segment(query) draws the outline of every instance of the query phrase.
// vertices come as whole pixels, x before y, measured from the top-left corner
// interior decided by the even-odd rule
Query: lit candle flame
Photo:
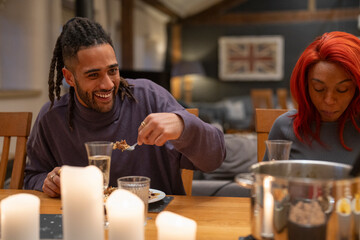
[[[273,231],[272,227],[273,219],[273,215],[274,201],[273,197],[271,193],[271,185],[272,177],[268,176],[264,178],[263,186],[264,190],[263,209],[263,217],[264,215],[263,224],[263,233],[262,235],[266,237],[273,237]]]

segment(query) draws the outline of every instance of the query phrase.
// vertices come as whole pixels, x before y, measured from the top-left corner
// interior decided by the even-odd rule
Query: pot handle
[[[235,176],[235,182],[239,184],[241,186],[245,188],[251,189],[253,187],[255,179],[253,173],[240,173]]]

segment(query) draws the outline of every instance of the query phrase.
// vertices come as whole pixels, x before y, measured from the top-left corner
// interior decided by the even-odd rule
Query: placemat
[[[239,237],[239,240],[257,240],[251,235],[250,235],[243,237]]]
[[[63,239],[62,222],[62,215],[60,214],[40,214],[40,239]],[[147,212],[158,213],[164,210],[167,205],[172,201],[174,197],[167,196],[162,199],[162,200],[152,203],[149,204],[149,208]]]
[[[62,215],[60,214],[40,214],[40,239],[63,239],[62,224]]]
[[[167,205],[175,198],[171,196],[166,196],[161,200],[153,203],[149,203],[148,210],[148,212],[153,213],[158,213],[164,210]]]

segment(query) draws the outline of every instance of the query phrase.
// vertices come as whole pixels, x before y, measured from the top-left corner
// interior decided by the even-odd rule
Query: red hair
[[[308,72],[311,67],[320,61],[325,61],[335,63],[341,66],[351,75],[352,79],[356,86],[355,94],[352,100],[349,104],[347,108],[338,120],[339,127],[338,128],[339,139],[342,145],[346,150],[351,151],[351,148],[347,147],[344,141],[343,134],[345,123],[349,118],[359,133],[360,129],[355,120],[359,117],[360,109],[360,98],[359,94],[360,82],[360,39],[349,33],[335,31],[323,34],[322,36],[315,39],[303,52],[297,62],[291,75],[290,86],[291,92],[298,105],[298,113],[292,116],[294,119],[293,127],[296,137],[301,141],[310,145],[313,139],[323,144],[320,139],[320,128],[321,120],[320,115],[311,101],[308,90]],[[312,130],[311,125],[315,122],[316,126],[315,132]]]

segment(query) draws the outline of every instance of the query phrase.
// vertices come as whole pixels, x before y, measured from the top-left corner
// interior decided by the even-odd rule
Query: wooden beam
[[[172,66],[173,66],[180,61],[182,56],[181,53],[182,48],[181,45],[181,31],[182,29],[180,24],[172,24],[171,27],[171,62]],[[172,77],[170,81],[170,90],[175,99],[179,100],[182,99],[182,78],[178,76],[179,77]]]
[[[70,0],[63,0],[61,1],[62,5],[62,8],[64,8],[68,10],[74,11],[75,13],[75,2]]]
[[[172,24],[171,27],[171,39],[172,43],[171,48],[171,61],[173,65],[181,60],[181,50],[182,52],[181,43],[181,27],[183,27],[179,24]]]
[[[133,38],[134,40],[133,31],[133,27],[134,23],[133,19],[134,5],[134,1],[132,0],[122,0],[121,3],[121,58],[121,68],[129,70],[133,69],[134,56],[133,45]]]
[[[316,10],[316,0],[308,0],[308,10],[312,12],[315,12]]]
[[[224,0],[204,10],[197,14],[188,17],[183,19],[182,22],[188,22],[197,21],[203,19],[212,18],[216,18],[219,16],[224,14],[227,10],[239,5],[249,0]]]
[[[360,8],[344,8],[342,9],[334,9],[318,10],[314,12],[306,10],[286,11],[260,12],[262,13],[245,13],[227,14],[222,16],[202,18],[203,19],[191,19],[191,21],[187,21],[187,23],[194,24],[220,24],[231,25],[254,24],[262,24],[285,23],[307,22],[310,21],[325,21],[346,20],[350,20],[357,19],[360,12]]]
[[[157,0],[140,0],[147,4],[153,7],[163,13],[169,16],[172,20],[172,21],[176,21],[181,18],[178,14],[170,9],[161,2]]]

